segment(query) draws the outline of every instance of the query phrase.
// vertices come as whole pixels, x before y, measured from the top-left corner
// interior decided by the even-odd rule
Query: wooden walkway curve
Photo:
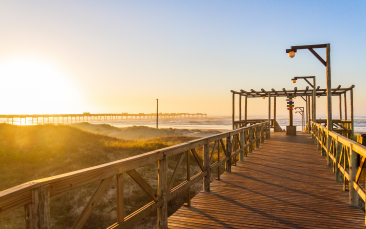
[[[211,191],[200,193],[192,199],[190,207],[183,206],[168,219],[169,228],[310,228],[364,228],[365,216],[361,209],[348,204],[348,192],[342,191],[342,183],[337,183],[331,168],[327,167],[325,159],[314,144],[310,134],[300,134],[296,136],[287,136],[283,133],[271,133],[271,138],[246,157],[244,162],[238,162],[236,166],[232,166],[232,173],[225,173],[221,176],[221,180],[216,180],[211,183]]]

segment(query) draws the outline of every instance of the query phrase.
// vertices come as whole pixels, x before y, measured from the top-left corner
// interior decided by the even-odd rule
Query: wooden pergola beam
[[[312,90],[309,90],[309,86],[308,85],[305,89],[299,90],[295,86],[294,90],[287,90],[283,87],[282,91],[277,91],[272,88],[272,89],[267,91],[262,88],[261,91],[256,91],[252,88],[250,92],[244,90],[240,90],[240,92],[234,91],[230,91],[235,94],[238,94],[246,96],[250,98],[256,97],[256,98],[265,96],[266,97],[270,96],[273,97],[284,97],[288,95],[289,94],[293,94],[296,96],[312,96]],[[337,96],[341,95],[354,88],[354,85],[351,86],[347,88],[343,88],[342,89],[340,85],[336,88],[331,89],[332,91],[332,96]],[[321,90],[319,86],[316,88],[316,92],[315,95],[318,96],[326,96],[326,89],[322,89]]]

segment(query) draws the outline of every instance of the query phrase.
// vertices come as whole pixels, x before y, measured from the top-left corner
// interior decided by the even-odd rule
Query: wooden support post
[[[158,161],[158,182],[157,193],[159,197],[163,199],[163,203],[161,207],[158,208],[157,213],[157,227],[160,228],[164,229],[168,228],[168,225],[167,220],[168,218],[167,207],[167,160],[165,154],[163,158],[163,159]]]
[[[338,138],[337,136],[336,143],[336,155],[335,172],[335,180],[338,182],[342,182],[342,174],[339,168],[338,169],[338,164],[339,164],[341,160],[340,155],[341,157],[342,148],[342,144],[338,142]]]
[[[256,148],[260,148],[259,147],[261,140],[260,133],[261,135],[261,127],[260,126],[256,126]]]
[[[244,143],[243,148],[247,143],[248,145],[249,141],[248,130],[245,130],[243,131],[244,135]],[[244,156],[247,156],[249,151],[249,147],[246,147],[245,151],[244,149]]]
[[[276,98],[278,97],[274,97],[274,121],[273,122],[274,130],[276,130],[275,126],[276,122]]]
[[[269,139],[270,138],[270,134],[271,120],[271,97],[272,96],[268,95],[268,128],[266,132],[266,139]]]
[[[340,120],[342,120],[342,98],[340,94],[339,96],[339,108]]]
[[[232,136],[231,133],[226,139],[226,150],[227,152],[226,156],[228,159],[225,164],[226,166],[226,171],[230,173],[231,171],[232,155],[232,144],[231,140]]]
[[[329,152],[330,146],[330,141],[328,141],[329,137],[329,131],[331,131],[333,130],[332,113],[332,97],[331,86],[330,67],[329,68],[329,74],[328,71],[328,66],[327,68],[327,108],[327,130],[326,137],[327,135],[326,158],[327,164],[329,167],[331,163],[330,162]],[[327,53],[328,55],[328,50]]]
[[[186,180],[189,181],[190,181],[191,176],[190,173],[190,158],[189,151],[187,151],[186,154],[186,167],[187,173],[186,173],[187,175]],[[188,187],[187,190],[187,200],[186,204],[187,206],[191,206],[190,193],[190,187]]]
[[[124,221],[124,183],[123,172],[122,174],[118,174],[116,175],[117,187],[117,208],[117,222],[120,223]]]
[[[353,88],[351,88],[350,93],[350,111],[351,127],[351,135],[350,137],[353,141],[354,133],[354,114],[353,99]]]
[[[241,107],[242,103],[242,98],[241,100],[242,97],[240,93],[239,96],[239,121],[243,120],[242,119],[242,118],[241,109],[242,111]],[[240,128],[242,124],[240,122]]]
[[[211,175],[210,170],[211,172],[210,165],[210,157],[209,150],[209,146],[206,142],[203,147],[203,159],[204,159],[203,163],[204,171],[208,172],[207,173],[205,177],[203,179],[203,191],[205,192],[209,192],[210,190],[210,179]]]
[[[218,154],[218,158],[217,160],[219,163],[220,159],[220,142],[218,142],[218,150],[217,148]],[[218,166],[217,169],[217,174],[218,172],[217,176],[217,180],[220,180],[220,166]]]
[[[260,142],[263,143],[264,141],[264,134],[265,136],[264,131],[264,123],[262,123],[260,127],[260,133],[261,137],[260,138]]]
[[[312,102],[311,110],[312,112],[312,120],[315,124],[316,122],[316,80],[317,79],[313,78],[313,87]],[[309,100],[309,104],[310,106],[310,102]]]
[[[244,153],[245,137],[245,132],[243,129],[240,134],[240,135],[241,151],[239,155],[239,159],[240,161],[244,161]]]
[[[327,148],[326,152],[327,156],[327,164],[330,168],[331,167],[333,163],[332,163],[329,155],[331,154],[331,146],[332,138],[329,134],[329,131],[327,134]]]
[[[352,150],[353,145],[352,142],[349,146],[350,163],[349,172],[349,204],[356,206],[358,205],[358,195],[357,191],[353,188],[353,183],[355,180],[358,168],[357,157],[357,153]]]
[[[235,127],[235,123],[234,125],[235,119],[235,93],[232,93],[232,128],[234,131]]]
[[[245,127],[247,124],[247,96],[245,96],[245,113],[244,113]]]
[[[309,125],[309,133],[310,133],[312,128],[311,121],[311,115],[312,109],[310,105],[310,97],[309,95],[307,99],[308,109],[308,119],[307,121]]]
[[[46,229],[50,228],[50,186],[48,185],[44,185],[37,188],[33,189],[32,190],[32,203],[26,206],[25,205],[26,223],[26,228],[29,229]]]
[[[250,127],[249,132],[249,153],[252,153],[253,149],[253,138],[254,132],[252,127]]]
[[[327,130],[328,130],[326,134],[328,140],[329,135],[329,131],[332,131],[333,129],[332,114],[332,100],[331,81],[331,75],[330,48],[330,44],[327,44],[326,47],[326,72],[327,92]],[[330,160],[328,152],[327,151],[326,153],[327,164],[330,165]],[[330,141],[327,141],[327,145],[326,150],[330,149]]]
[[[346,91],[344,94],[344,106],[345,120],[347,120],[347,100]]]

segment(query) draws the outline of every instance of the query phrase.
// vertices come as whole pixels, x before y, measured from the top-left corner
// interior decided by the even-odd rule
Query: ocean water
[[[198,129],[211,130],[228,131],[232,129],[232,124],[231,117],[227,116],[215,116],[217,117],[197,118],[171,119],[159,119],[159,128],[166,128],[189,129]],[[90,121],[90,123],[99,124],[108,124],[120,128],[134,126],[146,126],[156,128],[156,119],[134,119],[132,120],[118,120],[96,121]],[[355,116],[355,133],[366,133],[366,116]],[[283,130],[289,123],[288,117],[278,117],[277,121]],[[294,125],[297,126],[297,131],[301,131],[301,119],[297,119],[297,115],[294,118]],[[14,119],[14,124],[19,125],[32,125],[31,119],[26,122],[23,120],[20,122]],[[248,117],[248,119],[255,119],[255,117]],[[264,117],[258,117],[262,119],[267,119]],[[0,120],[0,121],[5,122],[7,120]],[[36,124],[34,120],[33,124]],[[41,120],[39,123],[42,124]],[[47,123],[47,120],[44,121]]]
[[[199,129],[212,130],[227,131],[232,130],[232,122],[231,117],[209,117],[207,118],[197,118],[175,119],[159,119],[159,128],[166,128],[189,129]],[[132,126],[141,126],[156,127],[156,119],[148,119],[146,120],[128,120],[118,121],[98,122],[95,123],[103,123],[122,128]],[[366,133],[366,117],[356,117],[355,120],[355,133]],[[282,129],[285,129],[289,122],[288,118],[281,117],[276,119]],[[294,119],[294,125],[297,126],[297,131],[301,131],[301,119]]]

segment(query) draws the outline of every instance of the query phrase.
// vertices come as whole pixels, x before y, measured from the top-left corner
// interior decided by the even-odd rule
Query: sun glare
[[[67,113],[73,111],[80,104],[81,100],[76,89],[73,85],[68,75],[48,62],[40,60],[24,59],[14,59],[12,60],[4,61],[0,62],[0,74],[1,78],[0,89],[0,93],[2,100],[2,113],[11,114],[28,114]]]

